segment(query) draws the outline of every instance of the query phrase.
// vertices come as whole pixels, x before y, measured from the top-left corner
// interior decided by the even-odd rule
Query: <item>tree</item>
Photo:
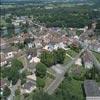
[[[26,71],[24,71],[20,74],[21,84],[21,85],[25,83],[26,81]]]
[[[35,100],[59,100],[61,99],[56,99],[54,96],[50,95],[49,95],[41,90],[37,91],[34,93],[34,91],[28,100],[32,100],[30,99]]]
[[[16,96],[20,95],[20,89],[16,89],[15,94]]]
[[[9,81],[12,81],[12,84],[15,85],[19,79],[21,74],[20,71],[23,67],[22,61],[21,63],[19,60],[15,59],[13,59],[11,63],[11,67],[5,68],[1,70],[2,72],[2,77],[7,78],[8,78]]]
[[[12,23],[11,18],[6,18],[6,22],[9,23],[11,23],[11,21]]]
[[[6,86],[3,91],[3,97],[6,98],[11,94],[11,90]]]
[[[12,81],[12,84],[15,85],[19,79],[20,74],[19,71],[20,70],[18,70],[14,67],[15,68],[11,68],[11,69],[8,76],[7,76],[9,81]]]
[[[18,49],[22,49],[25,48],[25,44],[23,43],[18,43],[17,45]]]
[[[60,48],[55,52],[57,63],[63,64],[63,62],[65,58],[65,50],[64,50]]]
[[[15,26],[13,24],[9,23],[7,26],[8,37],[12,37],[15,33]]]
[[[48,66],[49,67],[53,65],[58,63],[63,64],[63,62],[65,58],[65,50],[60,48],[57,50],[52,51],[54,52],[44,51],[41,55],[41,62]]]
[[[15,69],[19,70],[23,68],[23,66],[22,62],[17,59],[13,59],[11,63],[12,67],[17,68]]]
[[[36,66],[36,76],[40,77],[41,78],[45,77],[46,76],[47,66],[46,65],[42,63],[38,63]]]
[[[44,88],[45,84],[45,79],[38,77],[37,76],[36,84],[37,82],[37,87],[42,88]]]
[[[41,62],[48,66],[49,67],[54,64],[54,57],[52,53],[48,51],[44,51],[41,55]]]

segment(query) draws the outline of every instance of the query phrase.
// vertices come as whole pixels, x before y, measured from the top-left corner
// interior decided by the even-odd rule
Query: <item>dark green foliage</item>
[[[84,81],[86,72],[84,68],[81,66],[73,66],[72,73],[72,77],[76,80]]]
[[[5,19],[5,20],[7,23],[11,23],[12,22],[10,17],[8,18]]]
[[[17,89],[15,92],[16,97],[17,96],[20,95],[20,89]]]
[[[60,63],[58,64],[63,64],[63,62],[65,58],[65,50],[59,48],[58,50],[52,52],[46,51],[44,51],[41,55],[41,62],[48,66],[49,67],[55,64]]]
[[[23,43],[18,43],[17,45],[18,49],[22,49],[25,48],[25,44]]]
[[[92,79],[97,81],[100,82],[100,72],[98,72],[98,71],[94,66],[92,69],[88,70],[87,71],[85,75],[86,79]]]
[[[3,91],[3,96],[5,99],[11,94],[11,90],[6,86]]]
[[[96,25],[96,29],[99,29],[100,31],[100,20],[98,20]]]
[[[9,11],[13,14],[11,15],[24,16],[28,16],[33,15],[35,21],[40,21],[41,23],[45,23],[47,27],[64,27],[62,26],[67,27],[83,27],[85,26],[92,21],[92,19],[98,18],[100,14],[99,15],[99,11],[93,11],[94,4],[93,6],[86,5],[82,6],[81,4],[81,6],[77,5],[74,7],[61,7],[60,9],[60,7],[56,7],[57,5],[59,6],[59,2],[58,4],[55,5],[54,3],[54,6],[57,8],[51,9],[44,9],[45,5],[44,5],[37,9],[37,6],[32,5],[31,7],[30,5],[26,7],[26,6],[21,7],[21,10],[19,6],[19,9],[18,7],[13,9],[14,8],[10,9],[6,9],[9,13]],[[5,20],[8,22],[9,22],[9,19]],[[28,27],[28,24],[27,25]]]
[[[11,63],[13,67],[17,69],[18,70],[22,69],[24,67],[22,63],[22,62],[17,59],[13,59]]]
[[[46,93],[44,93],[41,89],[39,92],[38,90],[35,94],[33,91],[32,96],[27,100],[31,100],[29,99],[34,100],[55,100],[57,99],[53,99],[52,96],[51,96]]]
[[[59,48],[54,54],[56,56],[53,56],[57,58],[55,59],[57,63],[63,64],[63,62],[65,58],[65,50]]]
[[[39,91],[34,92],[30,95],[28,100],[85,100],[83,96],[83,92],[81,88],[82,82],[81,81],[77,81],[73,79],[68,80],[70,79],[69,78],[65,78],[65,79],[60,86],[56,91],[57,92],[51,95],[47,95],[49,94],[43,92],[41,88]]]
[[[13,26],[10,22],[7,26],[8,37],[12,37],[15,33],[15,29],[14,24]]]
[[[26,71],[23,71],[20,75],[21,85],[23,85],[26,81]]]
[[[41,62],[48,66],[49,68],[52,64],[53,66],[54,60],[54,58],[52,53],[48,51],[44,51],[41,55]]]
[[[37,82],[37,87],[42,88],[45,86],[45,79],[43,78],[37,77],[36,84]]]
[[[46,75],[47,68],[46,65],[45,65],[42,63],[38,63],[36,66],[36,76],[40,77],[41,78],[45,77]]]
[[[12,81],[12,84],[15,85],[19,79],[20,77],[20,73],[21,75],[20,71],[23,67],[23,65],[19,60],[15,59],[13,59],[11,63],[11,67],[6,68],[2,68],[1,71],[2,77],[6,78],[4,77],[8,78],[9,81]]]

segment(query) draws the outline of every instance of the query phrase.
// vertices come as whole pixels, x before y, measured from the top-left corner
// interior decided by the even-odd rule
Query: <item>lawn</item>
[[[70,49],[65,52],[71,56],[71,57],[75,57],[77,54],[78,53],[71,49]]]
[[[99,62],[100,62],[100,53],[94,52],[93,53],[95,57],[96,57]]]
[[[59,89],[61,89],[65,91],[65,93],[69,92],[70,94],[77,97],[77,100],[84,100],[84,97],[82,87],[83,81],[78,81],[72,78],[72,79],[65,78],[61,85],[60,85]]]
[[[48,88],[48,87],[52,82],[54,79],[50,77],[46,77],[44,90]]]
[[[0,24],[1,28],[2,26],[6,26],[7,25],[6,21],[2,18],[1,17]]]
[[[47,74],[45,78],[45,84],[44,91],[47,87],[48,89],[48,86],[51,84],[55,77],[55,72],[50,68],[47,69]]]
[[[25,55],[21,56],[17,59],[20,60],[23,64],[26,69],[27,67],[27,60],[25,56],[23,56]]]
[[[79,37],[83,32],[82,30],[77,30],[76,33]]]
[[[72,59],[70,57],[66,56],[65,55],[64,65],[68,64]]]

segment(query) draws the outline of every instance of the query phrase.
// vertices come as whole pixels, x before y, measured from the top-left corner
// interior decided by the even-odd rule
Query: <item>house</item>
[[[29,63],[36,63],[40,62],[40,60],[37,56],[37,50],[35,49],[31,49],[26,52],[27,56],[27,58],[29,61]]]
[[[62,42],[58,43],[57,42],[54,46],[54,50],[57,50],[59,48],[65,49],[66,51],[66,44],[65,44]]]
[[[72,37],[70,39],[70,44],[68,45],[72,45],[74,47],[78,48],[80,44],[79,43],[79,38],[76,36]]]
[[[0,49],[5,49],[7,45],[7,43],[5,39],[4,38],[0,38]]]
[[[12,21],[12,24],[15,26],[19,26],[21,24],[19,23],[26,24],[26,16],[22,16],[20,17],[16,17],[16,19]]]
[[[32,75],[28,75],[27,78],[28,80],[32,80],[32,81],[36,82],[36,76],[34,72]]]
[[[32,43],[28,43],[28,48],[32,48],[33,46],[33,44]]]
[[[43,49],[51,52],[54,50],[54,44],[50,43],[43,48]]]
[[[79,58],[75,61],[75,65],[82,66],[82,60]]]
[[[32,57],[29,62],[30,63],[36,63],[40,62],[40,59],[37,57]]]
[[[36,48],[41,48],[42,46],[42,40],[40,39],[38,39],[34,41],[34,43]]]
[[[94,43],[93,43],[90,45],[89,46],[90,49],[96,52],[100,53],[100,43],[96,42]]]
[[[90,69],[93,67],[93,60],[89,51],[86,50],[82,56],[82,60],[85,67],[85,68]]]
[[[5,87],[6,85],[7,87],[7,82],[5,80],[1,79],[0,82],[0,96],[4,95],[3,94],[3,90]]]
[[[84,87],[86,98],[86,100],[100,100],[100,90],[96,82],[94,81],[96,80],[85,80],[84,83]]]
[[[14,58],[14,54],[11,50],[11,52],[8,52],[6,56],[6,59]]]
[[[7,64],[7,61],[5,56],[4,53],[1,52],[0,55],[0,65],[1,67]]]
[[[32,81],[28,81],[22,86],[21,91],[22,94],[29,93],[30,93],[36,89],[36,82]]]

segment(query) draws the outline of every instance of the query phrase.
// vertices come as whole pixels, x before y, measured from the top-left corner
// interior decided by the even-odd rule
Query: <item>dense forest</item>
[[[50,5],[45,6],[47,5],[25,5],[22,6],[16,5],[16,7],[12,8],[5,9],[1,9],[1,15],[4,15],[6,13],[11,13],[11,15],[18,16],[33,16],[33,21],[37,21],[41,23],[46,23],[44,24],[48,27],[75,27],[79,28],[83,27],[89,23],[90,23],[94,20],[99,18],[100,14],[100,11],[98,10],[97,10],[99,6],[97,5],[91,5],[93,6],[85,5],[73,5],[69,3],[70,4],[65,4],[65,5],[62,3],[63,4],[55,3],[51,5],[49,4]],[[50,7],[52,7],[52,9],[46,9],[47,6]],[[63,6],[60,6],[61,5]]]

